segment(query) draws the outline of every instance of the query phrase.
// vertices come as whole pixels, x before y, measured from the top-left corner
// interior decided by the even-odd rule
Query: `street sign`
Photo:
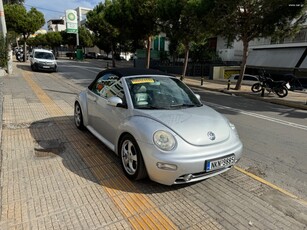
[[[77,12],[74,10],[66,10],[66,32],[69,33],[73,33],[77,34],[78,33],[78,29]]]

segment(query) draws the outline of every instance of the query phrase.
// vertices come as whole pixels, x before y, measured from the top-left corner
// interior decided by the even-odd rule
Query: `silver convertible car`
[[[148,177],[152,180],[165,185],[179,184],[198,181],[220,174],[228,170],[240,159],[242,152],[242,145],[234,125],[223,116],[209,107],[202,104],[200,100],[200,96],[196,94],[181,81],[173,76],[154,70],[131,68],[117,68],[101,71],[89,86],[77,96],[74,107],[74,117],[75,125],[80,129],[86,128],[114,152],[119,155],[124,173],[130,180],[137,180]]]

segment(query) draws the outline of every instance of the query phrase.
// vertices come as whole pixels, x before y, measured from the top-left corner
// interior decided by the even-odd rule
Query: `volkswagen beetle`
[[[176,77],[154,70],[131,68],[116,68],[102,71],[88,87],[77,96],[74,106],[74,121],[77,128],[82,129],[86,128],[94,135],[119,156],[124,173],[130,180],[137,180],[148,177],[152,180],[165,185],[179,184],[198,181],[220,174],[228,170],[241,158],[242,150],[242,145],[235,127],[223,116],[200,101],[200,96],[196,94],[186,85]]]

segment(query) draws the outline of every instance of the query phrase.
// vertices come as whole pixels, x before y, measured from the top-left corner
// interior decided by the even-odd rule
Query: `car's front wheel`
[[[122,139],[120,143],[120,156],[123,169],[125,174],[129,179],[134,180],[139,180],[144,178],[147,177],[147,173],[142,155],[138,145],[134,138],[130,135],[126,134]]]
[[[32,71],[36,71],[36,68],[34,64],[31,64],[31,67]]]
[[[74,120],[75,124],[78,129],[83,130],[84,128],[83,117],[81,107],[79,103],[77,102],[75,103],[74,114]]]

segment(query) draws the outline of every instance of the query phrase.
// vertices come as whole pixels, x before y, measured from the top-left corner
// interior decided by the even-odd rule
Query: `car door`
[[[97,92],[93,91],[97,96],[96,101],[92,103],[91,113],[92,113],[91,121],[91,125],[94,130],[109,143],[108,144],[114,145],[118,132],[119,125],[126,116],[127,109],[115,107],[108,104],[108,98],[113,96],[117,96],[124,100],[124,96],[123,89],[121,81],[119,77],[113,74],[108,73],[97,80]]]

